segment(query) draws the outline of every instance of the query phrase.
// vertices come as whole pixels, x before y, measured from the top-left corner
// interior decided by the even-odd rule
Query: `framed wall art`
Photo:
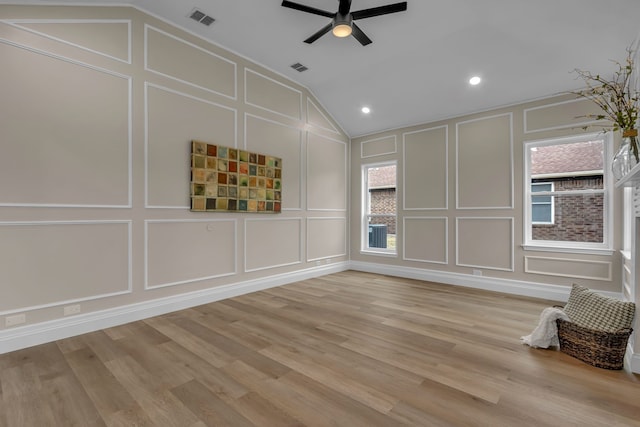
[[[191,141],[191,210],[200,212],[209,211],[224,211],[262,213],[281,213],[282,193],[282,159],[277,157],[198,141]]]

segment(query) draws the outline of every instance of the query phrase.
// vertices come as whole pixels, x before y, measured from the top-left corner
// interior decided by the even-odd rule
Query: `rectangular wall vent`
[[[201,11],[197,9],[195,9],[190,13],[189,17],[194,20],[206,26],[210,26],[215,20],[214,18]]]
[[[292,68],[299,72],[302,72],[308,70],[308,67],[307,67],[300,63],[296,63],[291,65]]]

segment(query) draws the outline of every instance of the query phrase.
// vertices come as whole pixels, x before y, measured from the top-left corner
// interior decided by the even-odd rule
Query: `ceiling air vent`
[[[300,63],[296,63],[291,65],[292,68],[299,72],[302,72],[308,70],[308,67],[307,67]]]
[[[190,13],[189,17],[194,20],[206,26],[210,26],[215,20],[214,18],[197,9],[195,9]]]

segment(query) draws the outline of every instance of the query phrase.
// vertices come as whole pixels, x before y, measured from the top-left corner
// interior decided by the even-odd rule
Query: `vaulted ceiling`
[[[307,87],[351,137],[480,111],[548,96],[581,87],[582,83],[571,70],[580,68],[607,75],[616,70],[611,60],[625,60],[627,47],[638,41],[640,34],[640,0],[408,0],[408,11],[360,20],[357,24],[374,42],[364,48],[353,36],[342,39],[327,34],[312,44],[302,43],[305,39],[327,24],[331,19],[282,7],[280,0],[65,0],[63,4],[130,4],[153,14],[234,52],[242,55]],[[337,11],[338,0],[297,0],[296,2],[327,11]],[[352,0],[352,11],[398,2],[396,0]],[[209,28],[187,17],[195,7],[216,19]],[[289,66],[299,62],[309,68],[300,74]],[[467,81],[474,75],[482,77],[481,85],[471,86]],[[369,115],[360,112],[363,105],[371,108]],[[56,4],[61,2],[46,0],[37,3]],[[14,1],[9,3],[30,3],[30,1]]]

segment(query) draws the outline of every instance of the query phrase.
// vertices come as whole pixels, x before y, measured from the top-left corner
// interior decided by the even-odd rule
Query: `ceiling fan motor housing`
[[[338,37],[345,37],[350,35],[352,31],[352,21],[353,23],[352,17],[350,13],[343,15],[338,12],[335,17],[333,21],[333,34]]]

